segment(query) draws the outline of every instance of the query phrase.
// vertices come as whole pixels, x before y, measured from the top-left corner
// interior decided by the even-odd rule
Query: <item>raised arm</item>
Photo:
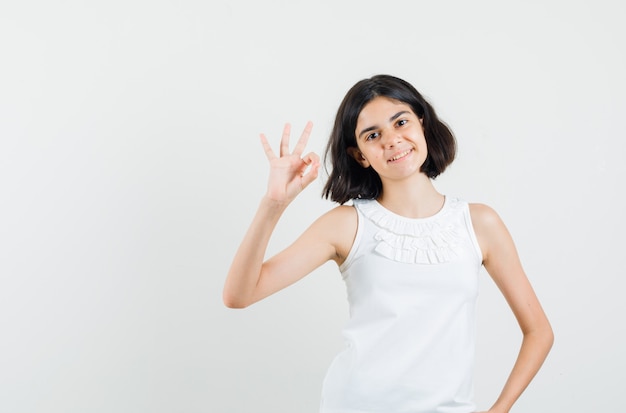
[[[267,191],[260,204],[251,224],[236,253],[227,276],[223,292],[223,300],[226,306],[233,308],[243,308],[293,283],[335,255],[335,250],[328,235],[332,232],[327,230],[328,219],[319,219],[291,246],[264,264],[264,258],[269,239],[279,219],[286,208],[295,197],[317,177],[320,164],[318,156],[313,153],[302,156],[313,125],[309,122],[292,152],[289,149],[290,125],[286,125],[281,139],[279,156],[275,155],[265,135],[261,135],[261,141],[270,165],[270,175]]]
[[[484,205],[474,204],[470,206],[472,219],[479,243],[483,252],[484,266],[505,298],[514,313],[523,334],[522,344],[516,361],[499,397],[488,412],[493,413],[508,413],[515,402],[526,388],[536,374],[543,363],[553,343],[553,333],[548,320],[529,281],[524,272],[511,236],[500,218],[494,210]]]

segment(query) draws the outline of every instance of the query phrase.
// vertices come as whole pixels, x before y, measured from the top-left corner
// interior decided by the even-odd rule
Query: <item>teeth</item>
[[[394,161],[403,157],[409,154],[411,150],[407,150],[397,155],[390,159],[390,161]]]

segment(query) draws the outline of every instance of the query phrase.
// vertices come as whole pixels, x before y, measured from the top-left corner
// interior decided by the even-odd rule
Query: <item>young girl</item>
[[[303,154],[313,125],[309,122],[292,152],[289,147],[290,127],[285,125],[277,157],[263,134],[260,138],[270,164],[269,185],[250,227],[235,256],[225,283],[223,299],[227,307],[244,308],[295,282],[329,260],[336,261],[347,288],[351,316],[343,331],[348,346],[334,359],[325,378],[320,413],[469,413],[475,411],[472,392],[475,306],[480,266],[484,265],[512,309],[524,336],[519,355],[500,395],[488,412],[507,413],[541,366],[553,342],[552,329],[523,270],[513,242],[503,222],[492,208],[439,193],[431,182],[453,161],[456,151],[455,137],[444,123],[439,120],[432,106],[407,82],[385,74],[359,81],[350,89],[339,107],[326,153],[333,166],[323,195],[341,204],[316,220],[293,244],[265,262],[264,256],[272,231],[288,204],[317,177],[320,163],[315,153]]]

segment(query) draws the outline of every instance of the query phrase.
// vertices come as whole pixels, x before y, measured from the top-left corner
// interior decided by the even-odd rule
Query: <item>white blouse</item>
[[[343,331],[347,346],[333,361],[324,380],[320,413],[468,413],[474,411],[473,394],[473,370],[475,339],[475,305],[478,292],[478,275],[482,262],[482,256],[472,225],[467,202],[447,196],[442,209],[434,216],[418,219],[406,218],[393,213],[374,200],[354,200],[358,216],[358,225],[355,241],[347,258],[340,268],[346,285],[351,316]]]

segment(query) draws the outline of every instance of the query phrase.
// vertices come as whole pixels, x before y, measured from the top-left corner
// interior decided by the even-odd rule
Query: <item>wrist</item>
[[[493,406],[488,410],[488,413],[509,413],[510,409],[509,408],[498,406],[497,404]]]
[[[279,200],[272,197],[266,194],[262,198],[260,203],[260,207],[269,211],[281,213],[286,209],[290,202],[285,200]]]

